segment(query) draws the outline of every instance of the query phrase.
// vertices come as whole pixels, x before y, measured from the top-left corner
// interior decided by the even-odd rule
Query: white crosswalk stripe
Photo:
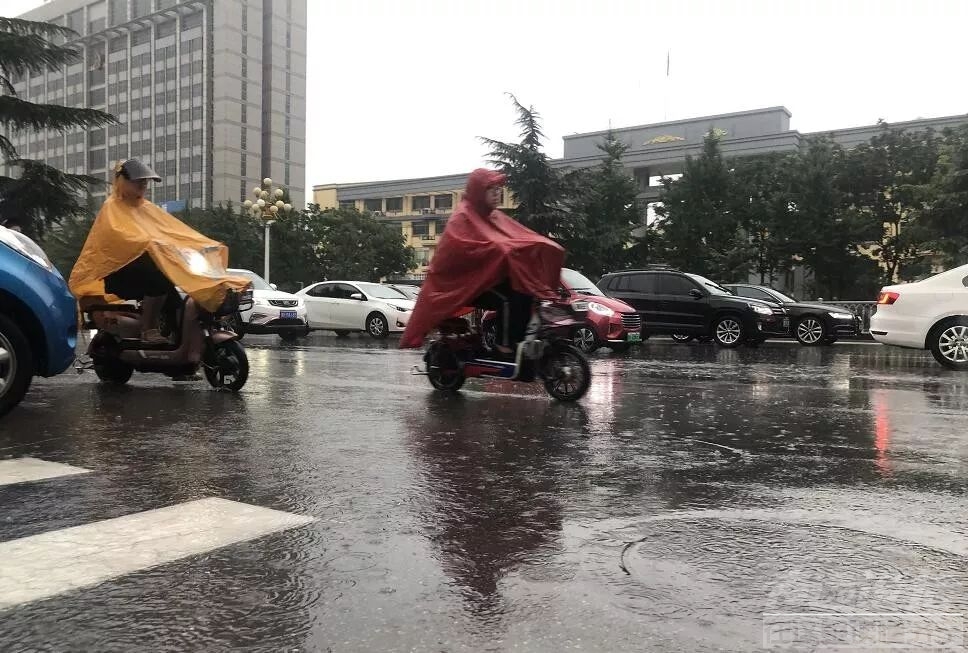
[[[29,457],[0,460],[0,486],[21,483],[43,480],[65,476],[89,473],[90,470],[59,463],[51,462]]]
[[[0,610],[35,601],[50,598],[68,591],[93,586],[108,580],[223,547],[313,522],[313,518],[218,498],[205,498],[180,504],[21,538],[0,543]],[[60,473],[36,459],[18,459],[26,461],[17,473],[8,465],[7,475],[0,478],[36,480],[90,471],[64,465]]]

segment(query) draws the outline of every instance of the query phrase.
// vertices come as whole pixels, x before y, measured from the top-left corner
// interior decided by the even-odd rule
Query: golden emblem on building
[[[713,128],[704,134],[704,137],[722,138],[728,135],[728,131],[720,128]]]
[[[662,135],[654,138],[650,140],[645,142],[644,145],[662,144],[667,143],[682,141],[686,140],[684,137],[671,135]]]

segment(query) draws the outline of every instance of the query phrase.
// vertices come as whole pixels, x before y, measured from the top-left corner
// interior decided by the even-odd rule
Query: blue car
[[[6,414],[23,399],[34,376],[54,376],[66,370],[74,360],[78,323],[76,301],[62,276],[35,242],[20,233],[0,226],[0,416]]]

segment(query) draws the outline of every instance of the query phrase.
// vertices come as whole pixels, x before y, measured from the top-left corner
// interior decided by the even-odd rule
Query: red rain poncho
[[[464,314],[472,310],[473,301],[489,289],[509,278],[513,290],[544,299],[555,299],[565,255],[564,249],[553,241],[527,228],[500,211],[488,209],[485,202],[487,188],[504,183],[505,175],[486,169],[477,169],[469,176],[464,197],[448,221],[420,292],[413,312],[400,342],[400,348],[420,348],[426,334],[447,318]]]

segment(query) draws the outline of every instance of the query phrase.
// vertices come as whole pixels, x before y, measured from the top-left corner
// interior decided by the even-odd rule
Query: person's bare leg
[[[149,342],[162,342],[168,340],[161,335],[159,330],[160,324],[160,317],[166,298],[163,294],[163,296],[147,296],[143,298],[142,303],[141,325],[142,329],[142,340]]]

